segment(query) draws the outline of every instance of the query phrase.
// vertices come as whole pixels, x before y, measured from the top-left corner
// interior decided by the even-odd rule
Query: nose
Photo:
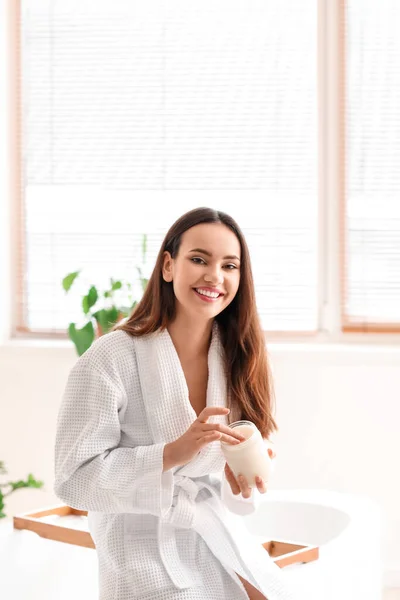
[[[206,282],[214,286],[216,286],[221,283],[222,283],[224,279],[222,270],[217,266],[213,267],[210,267],[205,274],[204,277],[205,282]]]

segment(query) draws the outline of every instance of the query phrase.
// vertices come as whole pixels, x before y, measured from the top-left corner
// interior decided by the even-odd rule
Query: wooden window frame
[[[399,343],[400,324],[352,324],[345,312],[346,286],[346,173],[345,169],[346,151],[345,137],[346,125],[345,117],[346,107],[345,20],[346,0],[317,0],[318,20],[317,48],[318,96],[318,201],[319,208],[318,257],[318,330],[314,332],[265,332],[269,341],[298,342],[328,342]],[[11,337],[16,338],[68,339],[67,331],[30,330],[26,324],[27,320],[24,311],[25,238],[23,225],[25,221],[22,178],[21,67],[20,34],[21,0],[8,0],[9,62],[9,166],[12,246],[11,251],[12,271],[13,275],[11,289],[13,301],[11,309]]]

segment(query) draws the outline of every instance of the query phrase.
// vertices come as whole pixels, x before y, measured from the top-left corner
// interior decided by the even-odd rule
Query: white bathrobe
[[[248,580],[270,600],[284,600],[292,598],[282,573],[259,543],[254,542],[238,515],[253,511],[258,491],[254,491],[250,500],[233,495],[223,475],[225,462],[219,442],[211,443],[187,464],[163,472],[163,445],[180,437],[196,419],[196,413],[190,403],[185,377],[168,330],[142,337],[133,337],[120,330],[100,337],[77,362],[70,374],[59,412],[55,445],[55,492],[62,501],[73,507],[88,511],[88,523],[98,556],[100,600],[243,600],[248,597],[236,573]],[[227,392],[218,327],[214,324],[208,360],[209,376],[207,391],[207,406],[226,406]],[[227,416],[215,416],[209,422],[227,423]]]

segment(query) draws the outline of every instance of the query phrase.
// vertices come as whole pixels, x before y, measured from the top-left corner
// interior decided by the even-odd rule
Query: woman
[[[282,600],[290,597],[281,573],[260,544],[254,542],[238,516],[254,511],[257,493],[266,491],[263,480],[256,480],[258,490],[253,493],[243,478],[236,480],[222,456],[220,441],[238,445],[242,438],[227,423],[244,418],[256,423],[265,439],[277,428],[272,415],[271,386],[263,334],[257,315],[249,255],[246,242],[237,224],[227,215],[204,207],[185,213],[167,232],[143,298],[126,322],[96,341],[71,370],[59,414],[55,450],[55,493],[70,506],[88,511],[89,528],[98,552],[100,600],[258,600]]]

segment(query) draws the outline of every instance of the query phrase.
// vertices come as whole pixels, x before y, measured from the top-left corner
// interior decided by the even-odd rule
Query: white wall
[[[278,460],[272,488],[321,488],[364,494],[376,500],[382,509],[384,518],[382,538],[387,583],[400,585],[400,488],[398,479],[400,399],[400,347],[369,347],[314,344],[284,345],[270,345],[277,396],[277,417],[280,431],[276,438]],[[76,360],[75,349],[66,343],[12,342],[0,347],[0,459],[5,461],[12,479],[25,478],[29,472],[45,482],[45,490],[19,490],[8,498],[6,511],[8,515],[60,502],[52,493],[53,475],[53,448],[56,418],[68,372]]]

